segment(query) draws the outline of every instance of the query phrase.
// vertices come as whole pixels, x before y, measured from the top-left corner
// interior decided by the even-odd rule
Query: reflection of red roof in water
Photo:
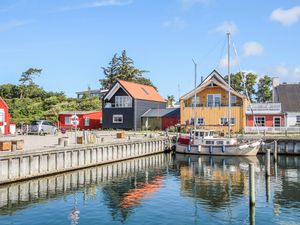
[[[134,189],[130,189],[128,192],[123,194],[123,198],[120,204],[121,207],[123,208],[127,208],[131,206],[136,206],[142,204],[141,200],[145,199],[147,196],[148,195],[157,191],[162,186],[163,180],[161,176],[156,176],[153,180],[148,183],[144,183],[138,184],[138,187]]]

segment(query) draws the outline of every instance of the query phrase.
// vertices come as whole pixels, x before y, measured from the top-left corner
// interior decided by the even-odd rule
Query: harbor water
[[[277,163],[271,162],[271,176],[266,179],[264,156],[260,154],[256,157],[225,157],[191,156],[179,154],[159,154],[150,156],[114,163],[42,178],[0,186],[0,224],[28,224],[32,225],[43,224],[131,224],[135,225],[145,224],[149,225],[154,224],[169,225],[197,224],[300,224],[300,157],[279,155]],[[249,163],[255,163],[256,203],[255,208],[249,209],[249,182],[248,167]]]

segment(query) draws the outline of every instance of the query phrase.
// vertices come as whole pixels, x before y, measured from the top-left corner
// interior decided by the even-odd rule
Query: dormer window
[[[221,95],[219,94],[208,94],[207,97],[207,106],[210,107],[217,107],[221,106]]]

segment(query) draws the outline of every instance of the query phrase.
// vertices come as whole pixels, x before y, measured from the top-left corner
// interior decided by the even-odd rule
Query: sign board
[[[79,123],[79,119],[77,115],[75,114],[76,115],[72,115],[71,118],[71,123],[73,126],[77,126]]]

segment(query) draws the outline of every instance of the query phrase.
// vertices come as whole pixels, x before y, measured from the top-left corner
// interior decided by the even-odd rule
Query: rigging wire
[[[253,117],[253,121],[259,135],[259,129],[254,117],[254,112],[251,101],[249,95],[248,91],[246,87],[246,75],[242,72],[239,59],[237,51],[234,43],[232,39],[232,44],[236,57],[237,65],[242,78],[243,84],[243,85],[247,99],[249,103],[250,109]]]

